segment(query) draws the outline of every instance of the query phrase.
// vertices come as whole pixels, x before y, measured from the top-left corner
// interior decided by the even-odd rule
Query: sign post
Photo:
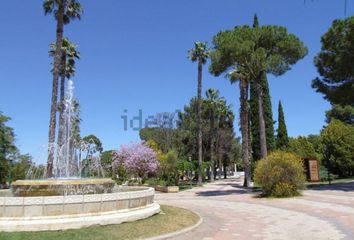
[[[306,175],[307,180],[311,182],[319,182],[320,180],[319,175],[319,171],[318,160],[313,158],[304,158],[304,167]]]

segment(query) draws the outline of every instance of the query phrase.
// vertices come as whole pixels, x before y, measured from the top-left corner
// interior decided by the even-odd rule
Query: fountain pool
[[[111,193],[101,193],[72,195],[38,196],[31,197],[25,196],[13,196],[9,190],[0,192],[0,231],[12,232],[17,231],[34,231],[57,230],[74,229],[98,225],[118,224],[124,222],[133,221],[149,217],[160,212],[160,206],[154,200],[154,188],[120,187],[115,186]]]
[[[118,187],[113,180],[108,178],[82,178],[82,172],[89,171],[92,175],[92,168],[99,173],[103,173],[99,158],[92,157],[81,160],[75,153],[72,129],[75,113],[73,91],[74,87],[73,82],[69,79],[65,100],[64,122],[62,126],[63,140],[57,147],[57,155],[53,170],[54,179],[26,180],[18,180],[12,183],[12,190],[0,190],[0,231],[12,232],[19,231],[36,231],[57,230],[74,229],[98,225],[118,224],[124,222],[133,221],[149,217],[160,212],[160,206],[154,202],[154,188]]]

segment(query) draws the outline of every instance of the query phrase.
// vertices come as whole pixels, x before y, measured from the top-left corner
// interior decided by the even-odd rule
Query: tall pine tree
[[[260,153],[259,120],[257,90],[255,85],[253,81],[251,81],[250,86],[250,115],[251,127],[252,149],[252,156],[255,161],[260,159]],[[271,98],[269,92],[269,87],[266,74],[264,74],[261,80],[261,84],[263,91],[263,103],[265,122],[266,132],[266,136],[267,148],[269,152],[275,149],[274,124],[272,111]],[[253,25],[254,28],[259,27],[258,16],[255,13]]]
[[[287,127],[286,127],[284,114],[283,109],[281,102],[282,101],[279,101],[278,110],[278,126],[276,142],[276,148],[279,149],[284,149],[288,146],[289,142],[287,131]]]

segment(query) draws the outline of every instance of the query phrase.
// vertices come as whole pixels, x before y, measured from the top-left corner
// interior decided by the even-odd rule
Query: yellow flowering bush
[[[303,162],[300,158],[295,155],[291,153],[280,151],[276,151],[269,154],[268,157],[257,162],[254,174],[254,180],[255,184],[261,186],[264,196],[279,197],[287,197],[299,195],[298,190],[304,187],[305,179],[304,171],[303,166]]]

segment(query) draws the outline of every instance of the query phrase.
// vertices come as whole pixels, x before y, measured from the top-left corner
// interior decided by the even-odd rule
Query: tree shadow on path
[[[346,183],[337,183],[329,185],[321,184],[313,184],[306,187],[310,190],[326,191],[324,190],[346,191],[344,192],[354,191],[354,181]]]
[[[255,193],[255,191],[250,187],[243,187],[238,185],[230,184],[225,184],[221,183],[216,185],[226,185],[231,187],[235,189],[219,190],[211,190],[196,192],[196,195],[199,196],[211,197],[214,196],[222,196],[238,194],[246,194]]]

